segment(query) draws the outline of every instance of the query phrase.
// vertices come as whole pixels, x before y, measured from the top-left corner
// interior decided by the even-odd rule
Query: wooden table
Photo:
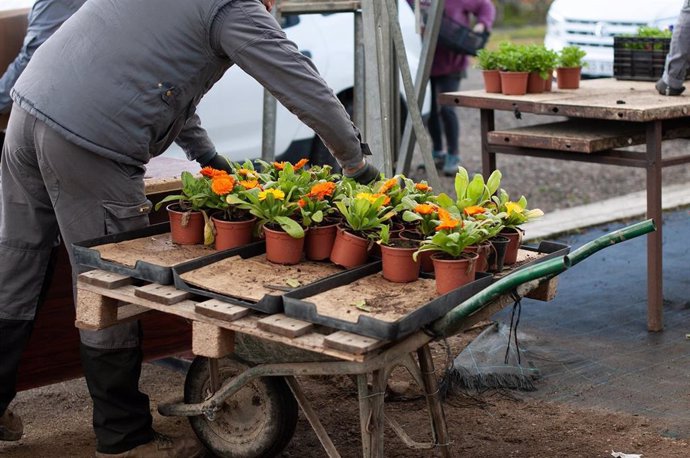
[[[601,79],[582,82],[579,90],[555,90],[549,93],[508,96],[487,93],[483,90],[467,91],[441,94],[440,104],[476,108],[480,109],[481,125],[482,172],[487,177],[496,167],[496,154],[508,154],[644,168],[646,172],[647,216],[654,219],[658,230],[647,235],[648,330],[660,332],[663,328],[662,306],[663,302],[662,261],[662,215],[661,196],[663,168],[690,163],[690,155],[670,158],[662,158],[662,142],[667,139],[690,136],[690,98],[686,96],[668,97],[659,95],[654,88],[653,83]],[[495,110],[551,116],[567,116],[570,121],[500,131],[496,130],[494,116]],[[622,146],[645,145],[644,152],[624,150]]]

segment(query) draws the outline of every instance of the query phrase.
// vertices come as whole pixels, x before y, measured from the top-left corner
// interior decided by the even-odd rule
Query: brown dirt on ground
[[[612,452],[641,453],[646,457],[680,458],[688,456],[688,442],[664,437],[662,433],[665,425],[657,420],[602,410],[580,409],[566,405],[521,399],[519,393],[490,391],[472,395],[451,395],[444,405],[454,456],[475,457],[610,457]],[[84,379],[79,379],[20,393],[13,407],[25,419],[25,437],[17,443],[0,443],[0,456],[16,458],[92,457],[96,441],[90,426],[92,410]],[[357,389],[349,377],[302,378],[303,388],[343,457],[362,456],[358,417]],[[389,385],[385,412],[397,420],[415,440],[426,441],[429,437],[429,425],[425,401],[405,371],[396,368]],[[148,363],[144,368],[141,388],[150,395],[154,409],[157,404],[181,396],[184,377],[180,374]],[[327,457],[304,416],[300,413],[297,431],[282,457]],[[476,329],[442,342],[431,344],[438,374],[442,373],[449,360],[448,355],[456,355],[480,330]],[[385,442],[386,456],[408,458],[441,456],[438,452],[408,450],[388,427]],[[154,426],[166,434],[192,436],[186,419],[162,417],[154,412]]]

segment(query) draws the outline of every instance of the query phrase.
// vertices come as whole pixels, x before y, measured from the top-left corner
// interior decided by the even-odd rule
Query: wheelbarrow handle
[[[446,336],[453,335],[461,328],[462,320],[479,310],[496,298],[513,290],[524,283],[544,277],[552,277],[561,273],[570,267],[580,262],[598,251],[607,247],[648,233],[657,229],[652,218],[648,220],[619,229],[589,242],[565,256],[548,260],[519,270],[502,278],[457,306],[431,325],[431,332],[439,336]]]

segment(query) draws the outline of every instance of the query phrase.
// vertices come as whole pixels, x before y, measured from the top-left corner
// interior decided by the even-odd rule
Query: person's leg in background
[[[460,131],[458,118],[455,107],[451,106],[440,106],[439,112],[447,147],[447,153],[444,158],[443,173],[448,176],[454,176],[460,164],[459,147],[459,137]],[[436,76],[436,87],[438,92],[437,96],[442,93],[459,91],[461,75],[455,74],[451,75]]]
[[[428,120],[428,128],[432,143],[432,155],[437,169],[442,168],[444,164],[446,153],[443,148],[442,128],[441,121],[441,116],[437,99],[439,95],[437,77],[430,76],[431,100],[430,112]]]

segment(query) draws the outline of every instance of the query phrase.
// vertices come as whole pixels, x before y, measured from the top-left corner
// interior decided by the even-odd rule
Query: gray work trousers
[[[75,278],[78,272],[70,244],[112,233],[147,227],[151,203],[146,199],[143,180],[145,168],[116,163],[70,143],[44,124],[15,105],[7,130],[0,170],[0,311],[0,319],[13,320],[33,320],[36,314],[41,286],[44,280],[51,252],[61,236],[68,250]],[[94,348],[103,349],[133,348],[139,345],[139,330],[136,321],[97,331],[80,331],[82,343]]]
[[[690,65],[690,0],[685,0],[678,19],[677,23],[674,27],[669,53],[667,57],[666,65],[663,80],[667,85],[673,88],[681,88],[684,83],[687,69]]]

